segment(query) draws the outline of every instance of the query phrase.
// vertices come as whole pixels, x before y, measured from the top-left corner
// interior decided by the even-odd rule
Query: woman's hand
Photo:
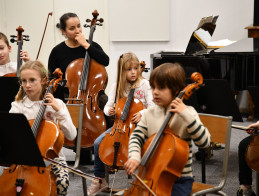
[[[136,124],[140,121],[142,116],[140,112],[136,112],[138,113],[133,114],[132,120],[131,121]]]
[[[115,111],[114,107],[110,107],[108,111],[108,115],[111,116],[115,115]]]
[[[20,54],[20,58],[25,62],[29,61],[30,59],[30,58],[27,51],[23,50],[21,50]]]
[[[175,113],[180,113],[187,108],[185,104],[184,104],[180,98],[177,98],[173,100],[170,105],[171,107],[172,108],[168,111]]]
[[[137,162],[139,161],[133,159],[129,159],[124,165],[124,168],[127,174],[130,175],[136,170],[140,163],[141,162]]]
[[[57,113],[61,108],[60,106],[54,97],[51,93],[47,93],[45,97],[45,100],[48,101],[44,103],[44,105],[48,105],[51,106]]]
[[[80,31],[76,36],[75,38],[79,44],[87,50],[90,46],[90,45],[86,40],[84,36]]]

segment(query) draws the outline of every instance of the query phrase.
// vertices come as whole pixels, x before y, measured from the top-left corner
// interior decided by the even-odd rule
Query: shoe
[[[240,188],[239,188],[237,192],[237,196],[256,196],[255,192],[251,189],[244,190]]]
[[[92,182],[90,186],[87,190],[87,195],[89,196],[93,196],[97,194],[103,190],[108,187],[108,183],[106,182],[105,178],[102,178],[102,183],[101,183],[94,181]]]

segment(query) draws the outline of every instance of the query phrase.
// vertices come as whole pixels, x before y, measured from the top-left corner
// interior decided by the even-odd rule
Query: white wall
[[[125,52],[131,51],[137,54],[140,60],[146,61],[148,67],[150,67],[150,54],[156,53],[162,51],[185,51],[186,46],[193,31],[197,26],[202,17],[213,15],[219,15],[216,29],[213,36],[213,41],[227,38],[231,40],[240,40],[247,37],[247,32],[244,28],[253,23],[253,0],[169,0],[169,41],[110,41],[109,28],[112,21],[109,20],[111,12],[108,0],[75,0],[73,1],[67,0],[0,0],[0,30],[8,35],[16,34],[15,30],[20,24],[25,30],[24,34],[30,35],[31,41],[24,43],[24,49],[28,50],[32,58],[36,58],[41,39],[45,25],[48,13],[53,11],[53,16],[49,19],[49,23],[39,59],[47,65],[47,60],[51,49],[57,44],[64,39],[58,30],[55,26],[60,16],[64,13],[70,11],[78,14],[82,24],[86,18],[92,18],[91,12],[95,9],[99,10],[100,15],[105,21],[103,27],[98,27],[94,35],[94,40],[101,44],[104,49],[110,57],[110,65],[106,68],[110,79],[106,91],[109,91],[111,83],[115,81],[116,75],[116,65],[118,57]],[[141,22],[141,16],[149,13],[137,13],[132,10],[132,15],[139,15],[140,21],[132,21],[133,23],[137,22]],[[16,60],[16,45],[12,44],[13,50],[12,55],[12,59]],[[89,30],[90,29],[84,30],[87,38]],[[150,73],[144,73],[144,76],[148,78]],[[126,7],[121,7],[122,10],[128,8]],[[156,28],[156,23],[153,27]]]

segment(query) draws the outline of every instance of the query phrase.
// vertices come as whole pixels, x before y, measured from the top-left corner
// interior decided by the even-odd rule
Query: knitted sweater
[[[185,140],[189,145],[189,157],[186,165],[182,172],[181,177],[189,176],[193,177],[192,176],[192,140],[198,147],[203,148],[210,146],[210,134],[207,128],[203,126],[199,118],[198,114],[193,107],[187,105],[187,108],[179,114],[174,114],[174,115],[169,123],[169,128],[177,135],[181,138]],[[156,106],[149,108],[145,110],[140,121],[130,137],[129,146],[129,159],[134,159],[140,162],[141,160],[141,149],[146,139],[158,131],[165,120],[169,112],[169,106],[166,111],[165,108],[156,105]]]

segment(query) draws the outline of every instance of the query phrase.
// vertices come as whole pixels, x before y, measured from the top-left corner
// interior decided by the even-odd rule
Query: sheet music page
[[[208,43],[208,46],[226,46],[236,42],[237,41],[232,41],[228,39],[221,39],[223,40],[213,41]]]
[[[199,29],[194,32],[194,36],[200,40],[200,41],[204,42],[204,45],[205,43],[207,46],[210,41],[212,37],[211,36],[209,32],[204,30],[200,28],[201,29]]]

